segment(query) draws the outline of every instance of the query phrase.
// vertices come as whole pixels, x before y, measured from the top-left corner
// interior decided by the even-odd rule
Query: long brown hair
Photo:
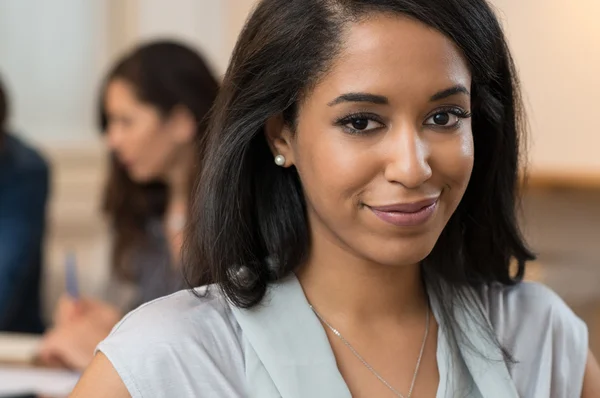
[[[115,79],[123,79],[133,86],[139,100],[156,108],[163,116],[167,116],[176,106],[183,106],[191,112],[197,122],[196,143],[201,146],[202,136],[207,126],[207,116],[218,92],[218,84],[202,57],[195,51],[181,44],[168,41],[148,43],[138,47],[123,57],[109,73],[102,87],[100,97],[100,126],[103,133],[107,130],[108,123],[105,107],[105,92],[109,83]],[[113,269],[117,276],[126,279],[133,279],[133,271],[128,260],[133,248],[142,242],[146,236],[146,227],[149,220],[163,216],[167,205],[168,197],[167,185],[159,181],[141,184],[133,181],[122,166],[113,157],[110,162],[109,177],[105,188],[103,209],[112,225],[113,231]]]

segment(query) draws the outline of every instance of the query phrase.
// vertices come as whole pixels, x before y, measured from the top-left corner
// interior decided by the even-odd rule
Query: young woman
[[[207,114],[217,96],[218,84],[202,58],[194,50],[173,42],[153,42],[137,48],[120,60],[108,76],[101,93],[101,127],[112,155],[111,170],[106,190],[105,209],[114,229],[113,280],[110,294],[113,302],[107,303],[89,299],[76,300],[66,297],[61,300],[55,320],[55,328],[47,334],[41,357],[51,363],[55,362],[81,370],[91,361],[95,347],[122,316],[122,310],[128,311],[148,301],[181,289],[185,285],[179,261],[182,237],[182,229],[187,217],[188,199],[198,155],[193,146],[206,130]],[[125,290],[122,282],[128,282],[135,288],[132,297],[119,298]]]
[[[516,224],[515,207],[522,111],[513,64],[500,26],[485,0],[262,0],[240,36],[209,127],[210,140],[201,183],[195,193],[186,261],[194,287],[208,280],[216,283],[207,289],[177,293],[147,305],[128,315],[99,347],[99,353],[73,393],[73,397],[336,397],[486,397],[594,397],[600,395],[600,371],[587,346],[587,328],[557,296],[543,285],[520,282],[526,262],[533,257],[522,240]]]

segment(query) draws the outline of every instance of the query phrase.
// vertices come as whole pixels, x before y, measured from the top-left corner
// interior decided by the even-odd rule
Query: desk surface
[[[0,397],[24,395],[29,394],[36,394],[51,397],[66,397],[73,389],[78,380],[80,375],[74,372],[58,369],[49,369],[18,366],[0,365]]]
[[[34,397],[38,394],[48,397],[66,397],[72,390],[80,376],[78,373],[60,369],[51,369],[35,366],[35,360],[41,341],[41,337],[37,335],[27,335],[7,333],[0,333],[0,397]]]
[[[0,363],[32,364],[34,361],[39,349],[41,342],[41,336],[37,335],[32,335],[8,333],[0,333]]]

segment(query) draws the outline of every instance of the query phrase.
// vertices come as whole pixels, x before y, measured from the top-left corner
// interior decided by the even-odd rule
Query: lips
[[[432,205],[438,201],[438,196],[433,198],[425,199],[420,201],[409,203],[401,203],[383,206],[370,206],[371,209],[383,212],[392,212],[411,213],[415,213],[423,209]]]
[[[424,224],[431,218],[437,209],[439,197],[435,197],[409,203],[400,203],[382,206],[368,206],[371,211],[381,220],[392,225],[404,227],[417,226]]]

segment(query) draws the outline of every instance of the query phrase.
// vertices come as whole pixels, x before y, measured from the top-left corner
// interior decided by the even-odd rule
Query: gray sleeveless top
[[[182,291],[144,305],[126,316],[98,348],[111,362],[133,397],[182,398],[192,397],[215,398],[351,398],[350,393],[338,370],[324,330],[310,308],[297,279],[292,276],[270,287],[263,304],[250,310],[241,310],[229,305],[216,288],[211,287],[208,294],[199,298],[190,291]],[[570,398],[580,396],[588,348],[587,328],[554,292],[538,283],[522,283],[513,287],[492,286],[477,292],[480,304],[499,340],[518,362],[508,369],[498,348],[479,333],[465,312],[456,314],[455,321],[462,324],[475,351],[459,346],[457,352],[452,351],[439,316],[439,302],[430,294],[431,305],[439,325],[437,352],[440,381],[436,398],[474,397],[493,398]],[[196,293],[204,294],[207,288],[200,288]]]
[[[145,228],[146,234],[144,241],[135,247],[131,254],[130,260],[133,273],[133,282],[124,282],[113,275],[105,293],[106,299],[125,313],[130,311],[149,301],[177,292],[185,287],[184,279],[180,267],[173,264],[170,250],[161,218],[156,218],[148,221]]]

